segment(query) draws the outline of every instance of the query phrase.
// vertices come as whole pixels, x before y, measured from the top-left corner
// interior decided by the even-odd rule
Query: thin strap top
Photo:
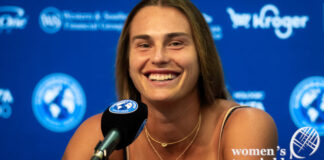
[[[124,152],[124,157],[123,155],[124,159],[125,160],[130,160],[129,157],[129,147],[127,146],[124,150],[123,154]]]
[[[235,110],[239,108],[243,108],[248,106],[234,106],[230,108],[229,108],[225,115],[223,120],[222,123],[221,129],[219,134],[218,149],[218,153],[217,157],[218,156],[217,160],[220,160],[220,156],[221,152],[220,154],[221,146],[221,141],[225,125],[228,119],[233,112]]]
[[[229,108],[225,115],[223,120],[222,122],[221,129],[219,134],[218,149],[218,158],[216,159],[220,160],[220,153],[221,141],[223,133],[224,128],[227,121],[229,117],[233,112],[235,109],[239,108],[248,107],[246,106],[234,106],[230,108]],[[124,153],[124,160],[129,160],[129,149],[127,146],[124,150],[123,155]]]

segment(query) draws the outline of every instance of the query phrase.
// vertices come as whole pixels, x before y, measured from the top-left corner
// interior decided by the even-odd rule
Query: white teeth
[[[173,79],[177,76],[173,74],[150,74],[148,78],[151,80],[156,81],[173,80],[171,79]]]

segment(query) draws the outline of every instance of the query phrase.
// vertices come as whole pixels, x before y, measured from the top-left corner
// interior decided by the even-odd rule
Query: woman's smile
[[[149,70],[144,72],[144,74],[147,79],[152,86],[159,87],[165,87],[169,86],[174,85],[179,81],[181,74],[181,72],[168,69],[152,69],[154,70]]]

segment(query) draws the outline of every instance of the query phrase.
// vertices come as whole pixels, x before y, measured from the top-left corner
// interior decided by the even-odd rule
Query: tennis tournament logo
[[[238,91],[233,91],[232,93],[234,100],[238,103],[243,106],[249,106],[260,109],[265,111],[264,101],[266,96],[266,95],[265,91],[259,90],[260,91],[254,90],[255,91],[251,90],[248,91],[242,90]]]
[[[78,125],[81,121],[84,115],[86,108],[86,101],[84,93],[82,88],[80,84],[72,77],[68,75],[61,73],[55,73],[47,76],[42,79],[37,85],[34,91],[32,99],[32,105],[33,111],[37,119],[43,127],[55,132],[64,132],[72,129]]]
[[[290,159],[295,158],[299,159],[303,159],[314,154],[317,150],[319,148],[320,142],[320,138],[318,133],[314,128],[308,127],[304,127],[297,130],[292,137],[290,144]]]
[[[279,146],[278,145],[276,149],[272,148],[232,148],[232,152],[234,157],[233,160],[250,159],[254,159],[263,160],[268,159],[275,160],[302,159],[309,158],[318,150],[320,143],[320,137],[318,133],[315,128],[309,127],[302,127],[304,128],[299,128],[293,135],[290,141],[290,157],[287,153],[287,149]],[[237,156],[241,158],[236,159]],[[256,157],[261,157],[259,158]]]
[[[61,14],[59,10],[53,7],[48,7],[43,10],[40,15],[39,20],[40,27],[47,33],[52,34],[57,32],[61,29],[62,25],[62,20]]]
[[[324,77],[317,76],[313,76],[305,79],[300,82],[294,89],[290,98],[290,105],[289,107],[291,116],[293,121],[298,128],[301,128],[306,126],[311,127],[317,130],[320,135],[324,135]]]
[[[120,114],[128,114],[133,112],[137,110],[138,109],[138,105],[135,101],[131,100],[124,100],[120,101],[112,105],[109,109],[109,110],[111,113]]]
[[[106,11],[92,11],[84,12],[80,11],[64,10],[60,10],[54,7],[48,7],[43,9],[39,16],[39,24],[42,30],[48,34],[52,34],[56,33],[61,30],[66,31],[121,31],[123,27],[123,24],[127,17],[127,14],[123,12],[119,12],[113,13]]]
[[[16,6],[0,6],[0,32],[1,34],[4,30],[8,33],[12,33],[10,32],[15,29],[20,29],[20,30],[24,29],[28,21],[23,8]]]
[[[205,13],[203,13],[203,16],[207,23],[208,23],[212,36],[214,40],[221,40],[223,38],[223,34],[222,27],[219,25],[212,24],[213,21],[213,17]]]
[[[11,115],[12,114],[12,110],[11,105],[14,101],[13,97],[9,89],[4,89],[0,88],[0,118],[8,119]]]

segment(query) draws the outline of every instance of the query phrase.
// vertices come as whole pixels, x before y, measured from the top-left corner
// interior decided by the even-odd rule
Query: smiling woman
[[[233,154],[232,150],[236,148],[247,149],[275,149],[277,145],[277,134],[276,127],[271,117],[261,110],[245,107],[241,107],[233,101],[228,100],[221,64],[211,35],[208,26],[199,10],[188,0],[143,0],[132,10],[127,19],[119,41],[116,64],[116,80],[119,99],[131,99],[145,103],[148,107],[148,119],[144,130],[133,143],[123,150],[115,150],[108,159],[139,159],[206,159],[210,160],[233,159],[272,159],[275,155],[261,155]],[[63,159],[89,159],[97,142],[103,138],[100,129],[101,113],[85,121],[78,129],[71,139],[66,149]]]
[[[145,103],[155,103],[155,106],[160,106],[164,108],[172,105],[165,105],[165,103],[173,103],[181,99],[185,100],[190,97],[195,98],[198,104],[198,89],[197,84],[199,73],[199,69],[197,55],[191,32],[190,26],[185,16],[179,11],[170,7],[149,6],[140,10],[136,15],[130,25],[130,29],[129,66],[130,77],[136,88],[141,94],[141,100]]]

